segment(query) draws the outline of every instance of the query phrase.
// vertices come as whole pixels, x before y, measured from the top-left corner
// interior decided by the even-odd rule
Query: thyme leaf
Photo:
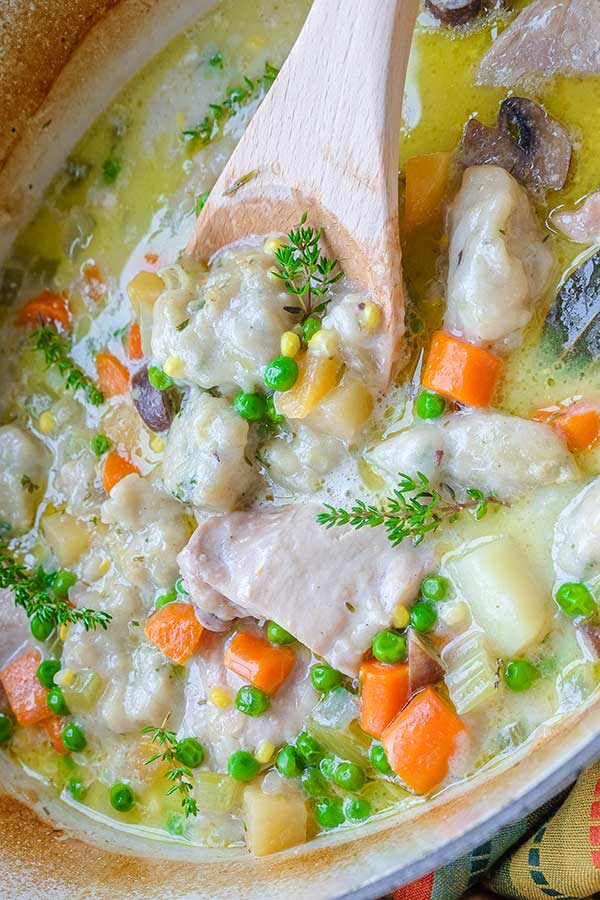
[[[94,383],[74,361],[69,354],[67,341],[51,326],[43,326],[33,332],[31,336],[31,349],[43,352],[47,368],[55,365],[64,377],[67,390],[72,389],[74,393],[78,390],[83,390],[87,400],[96,407],[104,402],[104,395]]]
[[[165,730],[168,715],[160,727],[148,726],[142,729],[142,734],[152,734],[151,743],[156,744],[163,749],[152,755],[145,761],[145,765],[149,765],[159,760],[165,762],[169,767],[164,776],[171,784],[166,793],[167,797],[177,792],[180,796],[182,809],[186,817],[197,816],[198,812],[197,802],[191,795],[194,785],[194,777],[192,771],[177,760],[175,755],[177,750],[178,744],[175,732]]]

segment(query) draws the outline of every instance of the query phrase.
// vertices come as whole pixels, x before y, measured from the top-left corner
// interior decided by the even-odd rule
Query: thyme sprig
[[[165,730],[168,716],[160,727],[148,726],[142,729],[142,734],[152,734],[151,743],[156,744],[163,748],[145,760],[145,765],[149,765],[158,760],[165,762],[169,767],[165,774],[166,779],[173,784],[166,792],[167,797],[176,792],[180,795],[182,809],[186,817],[198,816],[198,808],[196,800],[191,796],[194,786],[194,777],[192,772],[188,767],[181,764],[176,758],[178,743],[175,732]]]
[[[55,595],[52,588],[55,573],[48,573],[41,569],[33,571],[17,561],[10,552],[6,544],[0,544],[0,588],[12,590],[15,605],[22,607],[31,620],[34,616],[39,622],[50,623],[54,627],[58,625],[81,623],[86,631],[94,630],[98,627],[106,629],[111,619],[110,613],[84,608],[71,607],[67,600]]]
[[[308,215],[304,213],[297,228],[290,231],[288,235],[289,243],[275,250],[277,268],[271,273],[283,282],[288,293],[296,297],[300,306],[285,306],[286,311],[302,316],[303,321],[310,316],[318,317],[323,315],[330,299],[326,296],[333,285],[344,276],[337,259],[331,259],[322,254],[319,243],[322,235],[322,229],[316,230],[309,226],[304,228]]]
[[[182,137],[188,142],[200,143],[204,147],[211,143],[221,136],[226,121],[236,115],[243,106],[253,99],[262,98],[266,94],[279,72],[279,69],[267,62],[263,74],[254,81],[247,76],[243,76],[243,86],[234,87],[229,90],[225,99],[220,104],[209,104],[209,111],[196,126],[186,129],[182,132]]]
[[[454,522],[463,511],[470,511],[478,521],[487,514],[490,505],[503,505],[497,498],[473,487],[466,491],[467,500],[459,501],[454,490],[447,484],[441,485],[439,490],[433,489],[427,477],[420,471],[413,477],[400,472],[398,485],[381,506],[370,505],[357,498],[350,510],[325,504],[327,511],[317,515],[317,522],[327,528],[348,525],[357,530],[367,527],[384,526],[389,542],[395,547],[410,537],[416,545],[420,544],[428,534],[435,532],[443,522]]]
[[[66,387],[74,392],[81,390],[85,393],[86,399],[94,406],[101,405],[104,401],[104,395],[89,376],[78,366],[70,356],[67,342],[52,326],[44,326],[35,330],[31,336],[31,349],[43,352],[47,368],[55,365],[65,380]]]

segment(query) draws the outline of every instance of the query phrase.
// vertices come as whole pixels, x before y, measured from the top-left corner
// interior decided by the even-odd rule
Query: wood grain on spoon
[[[387,348],[378,361],[381,386],[386,387],[399,355],[404,323],[398,219],[398,151],[404,83],[418,0],[315,0],[305,25],[286,62],[216,184],[198,220],[187,251],[206,260],[226,244],[253,235],[285,232],[296,225],[306,210],[309,224],[323,228],[329,249],[339,260],[346,275],[361,288],[367,289],[383,309]]]

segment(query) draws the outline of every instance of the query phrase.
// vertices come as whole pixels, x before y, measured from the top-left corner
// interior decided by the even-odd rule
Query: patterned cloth
[[[382,900],[497,900],[503,898],[514,900],[576,900],[600,900],[600,762],[582,774],[574,786],[521,821],[505,827],[494,838],[465,857],[398,890]]]

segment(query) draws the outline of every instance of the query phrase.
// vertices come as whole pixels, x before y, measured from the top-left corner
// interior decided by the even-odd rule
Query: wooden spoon
[[[331,253],[338,258],[346,275],[361,288],[367,289],[384,312],[385,348],[377,362],[381,387],[386,386],[394,371],[404,327],[398,211],[398,153],[404,83],[418,0],[315,0],[299,37],[281,71],[218,180],[196,224],[187,252],[206,259],[228,243],[254,235],[285,232],[297,225],[303,212],[308,212],[308,223],[323,228]]]

